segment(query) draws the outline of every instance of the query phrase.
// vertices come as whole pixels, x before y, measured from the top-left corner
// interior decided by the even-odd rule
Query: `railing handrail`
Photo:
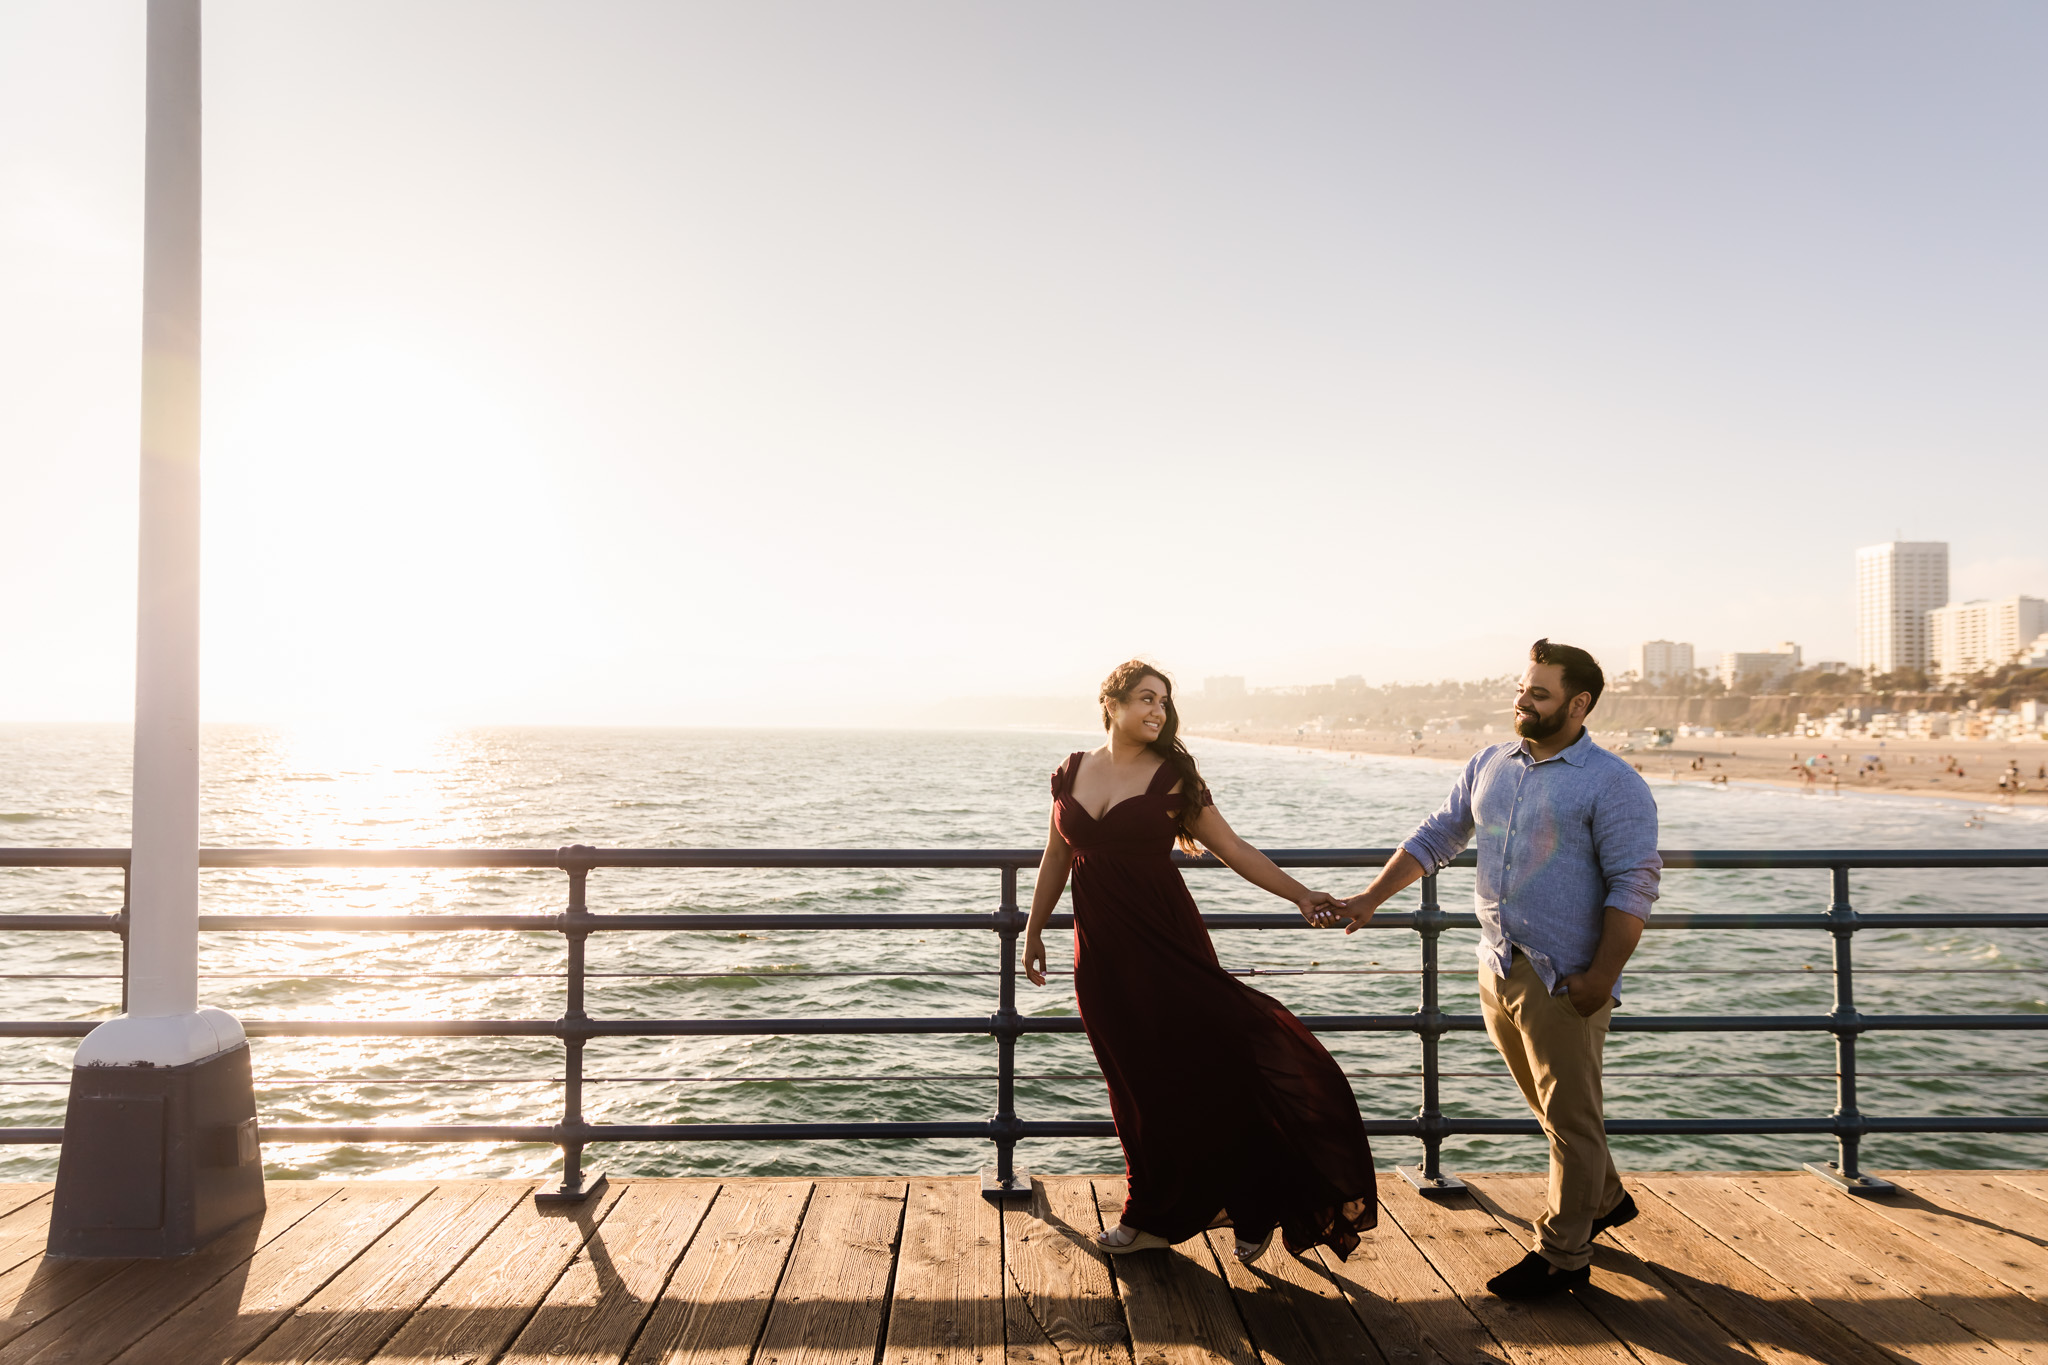
[[[201,847],[199,854],[202,869],[348,868],[352,867],[568,869],[574,863],[587,868],[983,869],[1024,868],[1038,863],[1042,849],[922,848],[896,849],[820,848],[596,848],[575,856],[564,849],[415,847],[400,848]],[[1665,868],[1745,870],[1851,867],[1861,869],[2048,868],[2048,849],[1911,850],[1880,849],[1660,850]],[[127,848],[0,846],[0,867],[127,867],[130,854]],[[1398,848],[1281,848],[1261,850],[1280,866],[1363,868],[1382,866]],[[1197,858],[1175,853],[1175,861],[1182,866],[1223,867],[1211,854]],[[1469,849],[1448,865],[1460,868],[1476,866],[1476,855]]]
[[[565,1195],[584,1193],[582,1147],[595,1141],[981,1137],[997,1146],[996,1188],[1015,1190],[1014,1147],[1022,1137],[1114,1135],[1107,1120],[1025,1121],[1014,1111],[1015,1047],[1020,1036],[1081,1032],[1078,1016],[1025,1016],[1016,1009],[1019,873],[1041,857],[1038,849],[602,849],[579,845],[558,849],[402,848],[202,848],[203,869],[264,869],[382,867],[536,869],[568,874],[567,909],[555,914],[203,914],[198,927],[210,931],[528,931],[560,934],[567,945],[566,1004],[560,1019],[247,1020],[249,1036],[546,1037],[560,1040],[566,1056],[562,1119],[553,1125],[264,1125],[265,1139],[291,1141],[542,1141],[563,1147]],[[988,1121],[606,1125],[586,1122],[581,1114],[585,1041],[605,1036],[794,1034],[989,1034],[998,1046],[998,1110]],[[921,929],[994,931],[1001,939],[1000,995],[994,1014],[956,1017],[591,1019],[584,1008],[584,949],[594,931],[728,931],[739,928],[785,930]],[[1823,1175],[1864,1191],[1881,1186],[1856,1168],[1860,1139],[1877,1132],[2048,1132],[2048,1116],[1866,1116],[1856,1104],[1856,1040],[1872,1030],[2048,1029],[2048,1015],[1865,1015],[1854,1007],[1851,941],[1865,928],[2048,927],[2048,911],[1855,911],[1848,896],[1851,870],[2048,868],[2048,849],[1810,850],[1666,850],[1667,869],[1826,870],[1832,892],[1826,912],[1659,912],[1648,923],[1656,929],[1824,929],[1833,936],[1835,1009],[1825,1015],[1621,1016],[1610,1025],[1615,1032],[1812,1031],[1835,1035],[1837,1103],[1831,1116],[1611,1120],[1611,1133],[1833,1134],[1841,1155]],[[977,869],[1001,873],[1000,901],[992,912],[692,913],[591,912],[586,901],[587,874],[598,868]],[[1415,1119],[1368,1119],[1368,1133],[1417,1136],[1426,1152],[1416,1183],[1446,1189],[1439,1148],[1449,1134],[1533,1134],[1533,1118],[1447,1117],[1439,1108],[1437,1045],[1445,1033],[1481,1031],[1479,1016],[1444,1014],[1438,1004],[1437,942],[1445,929],[1477,927],[1476,915],[1442,910],[1434,874],[1422,878],[1419,909],[1376,915],[1370,928],[1414,931],[1422,941],[1421,1002],[1413,1014],[1303,1016],[1306,1025],[1325,1032],[1402,1031],[1416,1034],[1422,1051],[1423,1102]],[[0,846],[0,868],[126,868],[129,849]],[[120,914],[0,914],[0,930],[113,932],[127,939],[126,905]],[[1384,865],[1396,849],[1268,849],[1272,861],[1289,867],[1368,868]],[[1202,916],[1213,929],[1312,929],[1294,914],[1231,913]],[[75,1037],[91,1030],[90,1021],[0,1021],[0,1037]],[[0,1128],[0,1144],[57,1141],[61,1128]],[[1216,859],[1176,856],[1182,866],[1222,867]],[[1449,866],[1474,866],[1470,851]]]

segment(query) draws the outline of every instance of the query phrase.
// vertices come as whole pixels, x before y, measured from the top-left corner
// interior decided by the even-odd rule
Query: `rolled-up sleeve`
[[[1646,921],[1658,896],[1662,864],[1658,849],[1658,816],[1655,800],[1645,783],[1637,779],[1613,784],[1599,795],[1591,826],[1595,850],[1606,884],[1604,905]]]
[[[1400,846],[1433,874],[1442,870],[1465,848],[1475,830],[1472,796],[1476,772],[1480,759],[1476,757],[1466,765],[1441,808],[1424,820]]]

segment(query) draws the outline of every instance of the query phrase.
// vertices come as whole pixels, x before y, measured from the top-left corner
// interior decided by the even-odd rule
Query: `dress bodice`
[[[1179,815],[1187,799],[1186,793],[1173,791],[1179,772],[1171,762],[1162,762],[1144,792],[1117,802],[1096,818],[1073,795],[1073,785],[1086,752],[1076,751],[1053,773],[1051,781],[1055,825],[1070,847],[1081,857],[1106,854],[1168,858],[1180,829]],[[1206,789],[1198,797],[1205,805],[1212,802]]]

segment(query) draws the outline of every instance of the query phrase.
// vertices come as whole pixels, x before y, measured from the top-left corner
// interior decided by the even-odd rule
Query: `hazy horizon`
[[[2021,4],[1612,5],[867,4],[209,0],[206,7],[205,714],[251,724],[357,717],[458,724],[886,724],[891,713],[1081,696],[1126,656],[1151,657],[1190,690],[1223,673],[1257,685],[1501,676],[1539,635],[1586,645],[1618,674],[1638,640],[1669,637],[1714,654],[1796,639],[1809,659],[1854,659],[1853,550],[1895,536],[1951,542],[1955,598],[2048,593],[2048,549],[2033,515],[2048,428],[2048,171],[2047,11]],[[144,6],[107,0],[22,0],[0,12],[0,426],[10,629],[0,636],[0,720],[124,720],[132,711]]]

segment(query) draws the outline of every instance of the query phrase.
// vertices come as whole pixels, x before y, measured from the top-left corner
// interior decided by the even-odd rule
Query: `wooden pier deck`
[[[1126,1365],[1492,1362],[1693,1363],[1924,1361],[1976,1365],[2048,1361],[2048,1172],[1896,1172],[1903,1194],[1888,1201],[1857,1201],[1801,1174],[1643,1175],[1628,1179],[1643,1216],[1603,1238],[1590,1290],[1542,1306],[1511,1306],[1485,1294],[1483,1280],[1518,1257],[1544,1184],[1537,1175],[1469,1176],[1475,1195],[1432,1203],[1394,1177],[1382,1180],[1382,1224],[1348,1262],[1271,1252],[1252,1270],[1227,1257],[1228,1233],[1108,1263],[1085,1240],[1122,1202],[1120,1178],[1046,1178],[1031,1205],[995,1210],[971,1180],[622,1180],[581,1208],[537,1210],[526,1182],[273,1182],[268,1214],[175,1263],[60,1261],[43,1258],[50,1186],[0,1185],[0,1365],[203,1365],[214,1362],[716,1365]]]

